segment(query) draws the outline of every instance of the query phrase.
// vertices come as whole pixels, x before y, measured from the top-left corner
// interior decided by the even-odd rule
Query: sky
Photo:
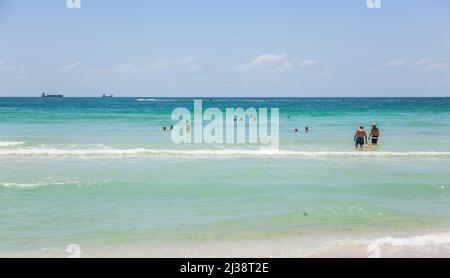
[[[0,0],[0,96],[39,96],[42,92],[63,94],[67,96],[100,96],[105,93],[120,96],[195,96],[266,97],[379,96],[450,96],[450,0],[381,0],[381,9],[369,9],[365,0],[160,0],[81,0],[81,9],[68,9],[65,0]]]

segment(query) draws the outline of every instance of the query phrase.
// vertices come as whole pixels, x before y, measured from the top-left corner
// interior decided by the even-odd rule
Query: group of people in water
[[[369,137],[367,135],[366,130],[365,132],[364,126],[360,126],[357,130],[354,137],[355,147],[356,148],[360,147],[361,149],[366,145],[376,146],[378,143],[379,138],[380,134],[380,131],[378,127],[377,123],[373,123],[371,131]],[[369,140],[371,140],[371,144],[369,144]]]
[[[377,123],[373,123],[371,131],[368,137],[367,134],[364,128],[365,127],[361,125],[357,130],[354,136],[355,148],[362,148],[367,145],[367,146],[372,147],[377,145],[380,135],[380,131],[378,127]],[[310,131],[310,130],[308,126],[306,126],[304,130],[306,134]],[[294,131],[296,134],[300,131],[297,127]],[[368,142],[371,141],[371,143]]]
[[[165,131],[173,130],[174,128],[174,126],[172,125],[169,126],[171,127],[163,126],[162,130]],[[186,128],[187,132],[190,132],[190,129],[191,125],[189,121],[186,121]]]
[[[309,133],[310,130],[308,126],[306,126],[304,130],[305,133]],[[300,132],[301,131],[297,128],[295,128],[294,131],[296,133]]]
[[[362,125],[357,129],[355,134],[354,136],[355,148],[359,148],[358,147],[362,149],[365,145],[372,146],[377,146],[380,135],[380,131],[378,127],[377,123],[373,123],[371,131],[368,137],[367,133]],[[165,126],[163,127],[163,131],[173,130],[173,126],[172,124],[169,128]],[[190,125],[189,121],[186,121],[186,128],[189,133],[190,131]],[[309,133],[311,129],[307,125],[304,130],[305,133]],[[297,127],[294,131],[294,132],[298,133],[300,131]],[[234,121],[237,121],[237,118],[235,118]],[[368,142],[371,141],[371,143]]]
[[[169,128],[165,126],[161,129],[164,131],[168,131],[169,129]],[[174,130],[172,129],[174,128],[172,124],[170,127],[170,130]]]

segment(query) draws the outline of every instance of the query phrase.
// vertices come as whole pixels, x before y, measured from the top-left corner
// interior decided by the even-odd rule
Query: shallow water
[[[362,235],[387,231],[411,231],[447,227],[450,222],[450,99],[443,98],[291,99],[204,99],[204,107],[274,107],[280,109],[280,151],[262,150],[257,146],[243,145],[173,145],[168,132],[162,132],[161,126],[171,126],[170,116],[173,109],[182,106],[192,109],[194,99],[134,98],[113,98],[109,99],[81,98],[48,99],[34,98],[0,98],[0,253],[27,251],[48,248],[62,248],[73,243],[92,246],[177,243],[213,240],[258,239],[283,237],[340,234]],[[361,123],[368,127],[374,121],[378,122],[382,133],[380,145],[372,151],[353,150],[353,133]],[[303,129],[307,124],[311,130],[310,134],[292,132],[296,128]]]

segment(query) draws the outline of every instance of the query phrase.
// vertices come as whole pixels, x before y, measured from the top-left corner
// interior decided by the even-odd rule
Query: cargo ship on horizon
[[[61,94],[46,94],[44,91],[42,94],[43,99],[44,98],[62,98],[65,97]]]

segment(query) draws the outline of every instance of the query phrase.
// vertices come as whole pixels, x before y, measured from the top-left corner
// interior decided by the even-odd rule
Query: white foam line
[[[140,148],[134,149],[110,149],[106,148],[100,149],[68,149],[46,148],[22,148],[20,149],[0,149],[0,156],[27,156],[31,155],[50,156],[125,156],[148,155],[168,155],[199,156],[283,156],[319,158],[326,157],[450,157],[450,152],[423,151],[409,152],[398,152],[354,151],[343,152],[323,151],[299,151],[277,150],[239,150],[235,149],[225,150],[175,150],[153,149]]]
[[[59,185],[76,184],[81,184],[77,181],[73,181],[67,180],[69,181],[46,181],[34,183],[20,183],[2,182],[1,181],[0,186],[7,188],[34,188],[46,186],[55,186]]]
[[[155,99],[136,99],[136,101],[141,102],[155,102],[159,100]]]
[[[0,141],[0,147],[10,147],[19,146],[25,144],[25,142],[17,141],[18,142],[11,141],[13,142],[5,141],[6,142]]]
[[[386,237],[380,238],[373,240],[368,241],[368,245],[388,246],[399,247],[412,247],[425,246],[433,244],[450,244],[450,232],[445,233],[437,233],[424,235],[420,236],[416,236],[405,238]]]

